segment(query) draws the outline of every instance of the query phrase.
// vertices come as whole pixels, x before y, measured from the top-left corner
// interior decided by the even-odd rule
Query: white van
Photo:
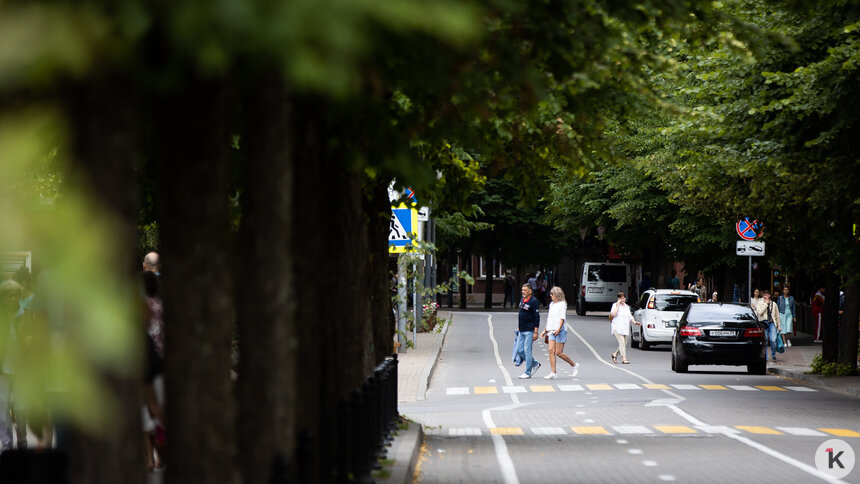
[[[578,315],[583,316],[588,311],[602,310],[606,311],[610,309],[612,304],[617,301],[617,293],[620,291],[629,292],[631,273],[628,265],[624,263],[596,262],[585,262],[582,268],[579,291],[576,303],[576,310]]]

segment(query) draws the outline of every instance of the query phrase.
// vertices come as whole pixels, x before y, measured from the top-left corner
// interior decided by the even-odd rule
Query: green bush
[[[854,370],[851,365],[834,362],[825,362],[823,358],[819,353],[813,360],[811,367],[811,373],[815,374],[819,374],[826,377],[837,376],[850,376],[855,374]]]

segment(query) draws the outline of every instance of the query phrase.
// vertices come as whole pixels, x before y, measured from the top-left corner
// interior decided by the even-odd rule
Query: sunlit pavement
[[[857,399],[773,375],[747,375],[745,367],[691,366],[687,375],[671,372],[669,345],[647,351],[628,349],[629,365],[613,364],[609,357],[616,347],[606,316],[596,312],[583,318],[567,313],[572,328],[564,351],[582,366],[577,378],[570,378],[570,366],[559,360],[559,380],[544,380],[549,368],[544,343],[535,343],[535,356],[543,364],[531,380],[516,379],[523,369],[510,362],[516,313],[456,313],[424,401],[400,403],[401,413],[425,425],[427,447],[418,468],[421,483],[450,482],[726,482],[735,479],[758,479],[762,482],[823,482],[815,467],[814,454],[821,442],[835,438],[849,442],[856,451],[860,449],[860,405]],[[860,471],[854,470],[842,482],[860,482]],[[784,362],[792,362],[790,352]]]

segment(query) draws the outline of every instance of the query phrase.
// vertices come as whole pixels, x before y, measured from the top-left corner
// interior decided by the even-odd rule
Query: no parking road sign
[[[739,236],[744,240],[751,241],[758,237],[761,237],[763,233],[763,224],[757,220],[750,217],[747,217],[738,221],[736,225],[736,229]]]

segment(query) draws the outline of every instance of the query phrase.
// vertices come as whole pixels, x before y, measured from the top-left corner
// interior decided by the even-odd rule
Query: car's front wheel
[[[581,316],[585,316],[586,312],[585,307],[585,303],[581,297],[577,299],[576,311],[577,315]]]

